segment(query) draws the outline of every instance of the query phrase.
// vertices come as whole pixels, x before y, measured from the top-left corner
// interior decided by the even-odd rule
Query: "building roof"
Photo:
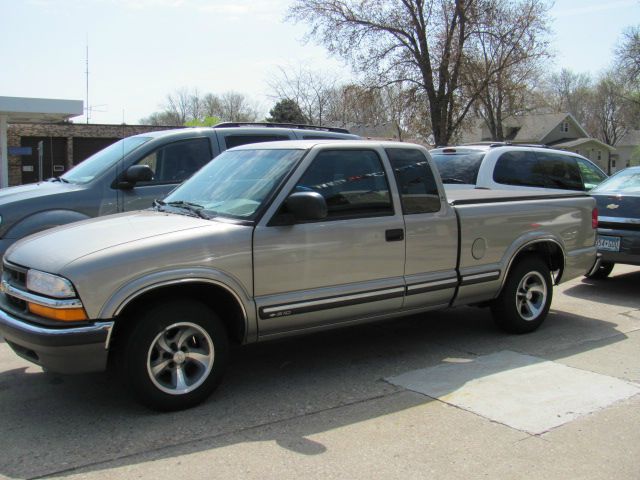
[[[585,137],[589,137],[588,133],[584,130],[577,120],[569,113],[562,113],[538,114],[524,115],[510,118],[505,122],[508,127],[520,127],[517,133],[513,140],[515,142],[542,142],[546,136],[562,122],[569,118],[580,133]]]
[[[83,114],[83,100],[65,100],[40,98],[12,97],[0,96],[0,116],[6,116],[9,123],[24,122],[33,122],[42,123],[61,122]]]
[[[551,143],[550,146],[561,149],[568,148],[575,148],[588,143],[594,143],[603,148],[608,150],[612,153],[616,151],[615,147],[610,146],[603,142],[597,139],[593,138],[578,138],[580,139],[563,140],[556,142]]]

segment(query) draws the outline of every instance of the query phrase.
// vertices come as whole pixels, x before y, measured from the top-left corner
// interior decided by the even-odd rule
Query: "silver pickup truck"
[[[67,373],[97,371],[114,366],[140,401],[153,408],[164,410],[187,408],[204,400],[221,380],[231,343],[242,344],[467,304],[490,305],[497,324],[506,331],[520,333],[533,331],[544,321],[551,304],[553,285],[584,274],[595,262],[597,215],[593,198],[577,193],[549,194],[476,190],[458,191],[448,200],[426,149],[406,143],[354,141],[275,142],[238,147],[221,154],[152,209],[92,219],[32,235],[13,245],[5,255],[0,304],[0,333],[17,354],[52,371]]]

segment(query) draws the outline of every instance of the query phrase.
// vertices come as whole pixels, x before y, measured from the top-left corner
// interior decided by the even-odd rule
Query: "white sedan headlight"
[[[61,298],[71,298],[76,296],[76,292],[71,283],[67,279],[54,275],[36,270],[31,269],[27,271],[26,285],[28,290],[42,294],[50,297]]]

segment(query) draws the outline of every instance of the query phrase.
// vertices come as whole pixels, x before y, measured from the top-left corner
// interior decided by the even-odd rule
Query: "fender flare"
[[[528,240],[518,245],[510,255],[502,276],[499,292],[502,291],[508,275],[516,258],[528,248],[534,245],[544,243],[550,243],[556,245],[562,254],[562,264],[559,269],[558,277],[551,279],[556,286],[559,282],[566,265],[566,254],[564,246],[561,241],[551,235],[546,235],[544,236]]]
[[[112,293],[100,309],[98,318],[115,318],[129,305],[138,298],[143,295],[159,288],[197,283],[206,284],[223,289],[235,299],[241,310],[245,327],[245,340],[249,343],[257,339],[257,327],[255,313],[255,303],[238,280],[222,272],[205,268],[195,268],[187,269],[182,269],[158,272],[139,277],[123,285],[119,289]]]

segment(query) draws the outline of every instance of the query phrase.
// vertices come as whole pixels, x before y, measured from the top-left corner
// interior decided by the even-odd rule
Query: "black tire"
[[[501,292],[497,299],[492,302],[491,308],[494,320],[498,326],[506,332],[520,334],[532,332],[542,324],[546,317],[551,304],[553,293],[550,270],[546,262],[538,256],[526,256],[521,259],[511,269]]]
[[[225,327],[215,313],[205,305],[197,301],[177,300],[154,305],[140,317],[129,331],[119,352],[122,377],[126,385],[139,402],[154,410],[171,411],[191,408],[208,398],[220,382],[228,360],[229,342]]]
[[[585,275],[587,278],[594,279],[605,279],[609,276],[613,269],[615,264],[611,262],[601,262],[598,269],[593,272],[593,273]]]

